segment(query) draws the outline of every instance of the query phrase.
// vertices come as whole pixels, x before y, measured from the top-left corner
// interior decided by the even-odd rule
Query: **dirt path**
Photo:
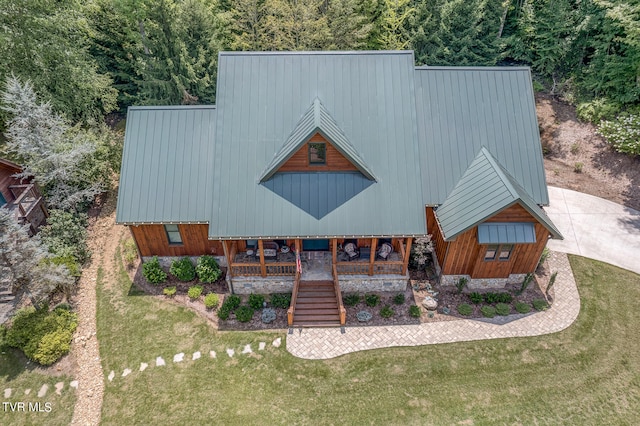
[[[112,275],[115,270],[114,254],[120,240],[123,236],[126,228],[114,224],[116,200],[115,196],[110,196],[102,207],[98,217],[93,219],[89,231],[89,246],[92,252],[92,262],[83,272],[74,302],[79,319],[79,325],[72,346],[72,351],[75,355],[78,367],[76,378],[79,384],[79,390],[71,424],[76,425],[96,425],[100,423],[101,411],[104,389],[104,381],[99,351],[99,346],[96,335],[96,285],[98,269],[102,267],[106,277]]]

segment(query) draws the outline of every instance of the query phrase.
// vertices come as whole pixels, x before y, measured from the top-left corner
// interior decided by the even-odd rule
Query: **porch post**
[[[371,246],[369,268],[369,276],[373,275],[374,271],[374,265],[376,253],[377,243],[377,238],[372,238],[371,241]]]
[[[331,239],[332,249],[332,265],[336,265],[337,261],[337,240],[338,239],[335,238]]]
[[[404,252],[403,266],[402,271],[402,275],[405,275],[407,271],[408,264],[410,256],[412,242],[413,238],[409,236],[406,240],[406,246]]]
[[[263,240],[259,238],[258,243],[258,247],[260,255],[260,261],[261,275],[263,278],[267,276],[266,271],[266,267],[264,255]]]
[[[295,242],[295,247],[297,252],[300,253],[302,252],[302,241],[300,239],[296,239]]]

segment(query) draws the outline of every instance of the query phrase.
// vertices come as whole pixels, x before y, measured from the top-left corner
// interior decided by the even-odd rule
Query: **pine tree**
[[[410,6],[410,0],[384,0],[384,7],[381,20],[382,26],[382,30],[380,36],[380,43],[383,48],[389,50],[400,50],[408,48],[409,43],[409,33],[406,27],[407,23],[415,13],[416,9]]]
[[[359,6],[355,0],[333,0],[329,2],[326,14],[331,35],[331,43],[328,48],[335,50],[351,50],[360,49],[366,46],[366,43],[373,28],[373,23],[367,23],[367,18],[359,12]]]

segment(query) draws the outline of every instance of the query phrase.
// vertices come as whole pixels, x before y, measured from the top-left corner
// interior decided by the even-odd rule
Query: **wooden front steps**
[[[301,281],[299,284],[297,297],[295,302],[293,326],[311,327],[340,326],[340,321],[338,305],[338,300],[335,293],[333,281]]]

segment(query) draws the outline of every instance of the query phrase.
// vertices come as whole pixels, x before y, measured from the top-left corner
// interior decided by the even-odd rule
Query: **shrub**
[[[546,261],[550,254],[550,250],[546,247],[545,246],[542,253],[538,263],[537,268],[540,268],[544,263]]]
[[[58,329],[42,336],[35,352],[32,357],[32,359],[42,365],[50,365],[54,363],[64,355],[69,352],[73,333],[67,329]]]
[[[498,297],[499,297],[497,293],[489,292],[484,294],[484,300],[487,302],[485,303],[493,304],[498,302]]]
[[[513,298],[513,297],[510,293],[506,292],[502,292],[497,294],[496,299],[498,303],[502,303],[507,304],[512,302]]]
[[[204,301],[205,307],[208,309],[213,309],[217,307],[219,303],[219,296],[214,293],[210,293],[205,296]]]
[[[509,315],[511,309],[509,305],[505,303],[499,303],[495,306],[495,310],[498,315],[503,316]]]
[[[458,293],[458,294],[462,293],[468,282],[468,280],[466,277],[462,277],[456,282],[456,286]]]
[[[411,305],[409,309],[409,315],[414,318],[419,318],[421,315],[421,309],[416,305]]]
[[[347,306],[353,306],[357,305],[360,301],[362,297],[358,294],[352,293],[351,294],[347,294],[343,299],[343,303]]]
[[[57,266],[62,265],[66,267],[70,275],[75,278],[79,278],[82,272],[81,265],[77,262],[73,256],[67,255],[69,256],[55,256],[47,259],[48,262]]]
[[[531,308],[531,307],[528,303],[522,302],[518,302],[515,304],[515,308],[518,313],[525,314],[530,312]]]
[[[471,302],[475,304],[479,304],[483,302],[484,298],[483,298],[482,294],[481,294],[477,292],[472,292],[474,293],[469,294],[469,298]]]
[[[133,239],[129,238],[124,242],[123,247],[123,257],[125,261],[128,266],[132,266],[138,255],[135,243]]]
[[[224,303],[223,303],[221,307],[217,310],[217,315],[219,319],[223,320],[227,320],[232,310],[228,304]]]
[[[466,316],[468,316],[472,314],[473,312],[473,308],[468,304],[465,303],[458,305],[457,309],[460,314]]]
[[[159,284],[165,282],[167,278],[167,275],[161,267],[157,256],[154,256],[151,260],[144,263],[143,266],[143,276],[149,283],[154,284]]]
[[[552,273],[549,280],[546,291],[547,296],[548,296],[551,289],[554,285],[557,277],[558,272],[556,271]]]
[[[250,306],[245,305],[238,307],[235,311],[236,319],[240,322],[248,322],[252,319],[254,312],[253,308],[250,307]]]
[[[194,285],[196,286],[191,286],[188,290],[187,294],[190,299],[194,300],[198,299],[201,295],[203,291],[203,287],[199,285]]]
[[[581,162],[576,162],[574,165],[574,172],[577,173],[582,173],[584,164]]]
[[[273,308],[264,308],[262,312],[261,318],[262,322],[268,324],[274,321],[275,321],[276,317],[277,317],[276,312]]]
[[[366,305],[370,307],[374,307],[378,305],[380,302],[380,296],[376,294],[369,294],[365,295],[365,301]]]
[[[239,307],[241,303],[241,299],[239,296],[235,295],[230,295],[225,299],[224,304],[228,305],[232,311]]]
[[[383,318],[388,318],[392,317],[395,313],[393,309],[388,305],[385,305],[380,311],[380,316]]]
[[[496,314],[496,310],[494,307],[486,305],[487,306],[482,306],[481,311],[484,317],[491,318],[493,318]]]
[[[271,295],[270,299],[271,305],[276,308],[286,309],[290,306],[291,302],[291,297],[292,297],[291,293],[279,293]]]
[[[173,261],[170,268],[170,273],[174,276],[179,280],[185,282],[191,281],[195,278],[196,272],[195,268],[189,257],[184,257],[180,259]]]
[[[221,277],[222,273],[217,262],[214,257],[205,255],[198,258],[196,268],[196,272],[198,277],[201,282],[206,283],[210,283],[215,282]]]
[[[428,236],[415,238],[414,242],[411,248],[409,264],[412,269],[423,270],[427,267],[430,255],[433,251],[433,243],[430,235],[426,235]]]
[[[172,287],[167,287],[163,289],[163,294],[168,297],[172,297],[176,294],[177,290],[176,286],[170,286]]]
[[[589,102],[578,104],[576,110],[579,120],[588,121],[592,123],[597,123],[603,119],[610,119],[616,117],[614,116],[620,112],[620,105],[611,102],[603,98],[597,98]]]
[[[397,293],[393,298],[393,300],[394,304],[399,305],[401,305],[405,303],[405,297],[404,293]]]
[[[255,310],[261,309],[263,308],[263,304],[265,300],[264,296],[260,294],[250,294],[248,300],[248,305]]]
[[[522,294],[527,288],[535,276],[531,273],[527,273],[529,274],[526,274],[524,279],[519,290],[515,293],[518,295]]]
[[[542,299],[536,299],[532,302],[535,310],[540,311],[546,310],[549,306],[546,300]]]
[[[61,210],[50,210],[47,220],[47,225],[41,228],[39,234],[42,241],[47,247],[49,252],[62,257],[71,256],[81,265],[85,263],[90,257],[90,252],[87,245],[87,216],[84,214],[75,214]]]
[[[615,150],[619,152],[631,155],[640,155],[640,114],[633,114],[625,113],[620,115],[614,120],[610,120],[602,121],[598,127],[597,133],[604,137],[608,143],[612,145]]]

